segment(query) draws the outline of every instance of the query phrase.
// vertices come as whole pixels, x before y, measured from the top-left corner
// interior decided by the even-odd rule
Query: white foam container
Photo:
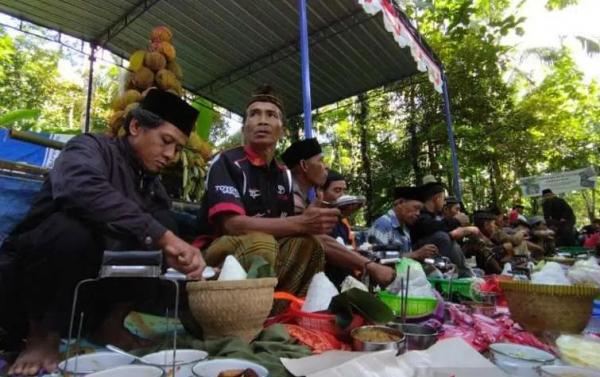
[[[489,346],[492,353],[492,361],[501,369],[511,376],[526,377],[539,377],[538,371],[539,367],[546,365],[553,364],[556,359],[554,355],[539,349],[533,347],[515,344],[505,343],[495,343]]]

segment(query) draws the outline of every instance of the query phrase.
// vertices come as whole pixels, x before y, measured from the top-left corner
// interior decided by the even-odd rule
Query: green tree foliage
[[[511,47],[503,44],[503,38],[511,33],[522,34],[521,24],[524,19],[514,14],[510,1],[439,0],[422,9],[406,8],[411,19],[416,19],[420,30],[444,63],[449,85],[460,168],[463,198],[469,211],[493,204],[507,209],[521,194],[516,184],[518,177],[598,165],[600,95],[597,83],[586,84],[567,50],[556,51],[547,78],[537,85],[521,77],[513,80],[506,79],[517,67],[511,66]],[[390,206],[390,188],[397,185],[419,183],[424,174],[432,174],[449,186],[452,192],[452,169],[441,97],[424,77],[418,77],[368,94],[368,154],[371,162],[373,199],[372,208],[377,216]],[[332,166],[348,175],[352,190],[365,195],[369,183],[363,179],[365,166],[359,151],[359,100],[355,99],[350,109],[323,111],[318,118],[320,135],[329,140],[334,148],[329,155]],[[586,212],[581,193],[572,197],[581,215]],[[591,204],[590,194],[586,203]]]
[[[40,132],[71,133],[81,132],[85,119],[85,111],[87,96],[87,69],[77,73],[81,79],[76,82],[66,80],[60,76],[58,67],[60,59],[72,58],[73,52],[68,53],[55,48],[48,48],[48,44],[38,37],[23,34],[13,37],[0,28],[0,114],[24,109],[40,111],[40,118],[28,118],[18,121],[10,126],[17,128]],[[106,120],[110,114],[110,103],[118,91],[121,69],[114,65],[102,63],[96,64],[97,70],[94,76],[91,124],[91,131],[101,132],[106,129]]]
[[[20,109],[41,109],[57,86],[58,67],[59,53],[46,50],[39,47],[29,38],[25,36],[13,38],[0,29],[0,99],[0,114]]]

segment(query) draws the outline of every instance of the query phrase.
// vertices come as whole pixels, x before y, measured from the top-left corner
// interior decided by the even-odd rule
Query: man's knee
[[[231,236],[227,235],[219,238],[211,243],[204,253],[204,257],[208,266],[218,266],[222,264],[227,255],[234,255],[243,266],[247,268],[246,264],[250,263],[251,257],[255,255],[264,257],[272,266],[274,264],[278,249],[278,242],[271,234],[261,233],[260,232],[237,236]]]
[[[438,231],[418,241],[418,247],[428,244],[434,244],[442,253],[442,249],[445,252],[450,250],[452,246],[452,240],[447,232]]]
[[[61,212],[53,214],[44,220],[35,228],[18,236],[15,249],[19,259],[27,262],[26,265],[42,259],[64,259],[68,261],[81,259],[81,258],[99,261],[101,256],[102,247],[90,226],[75,218]]]
[[[305,236],[287,237],[279,240],[278,266],[286,263],[282,263],[288,254],[293,253],[295,261],[302,264],[307,264],[311,263],[321,267],[319,269],[324,270],[325,260],[325,251],[321,242],[315,236],[309,235],[303,235]]]

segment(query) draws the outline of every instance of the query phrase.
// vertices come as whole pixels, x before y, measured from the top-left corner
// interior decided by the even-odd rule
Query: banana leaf
[[[276,274],[273,268],[263,257],[259,256],[255,256],[251,258],[251,264],[246,277],[250,279],[255,278],[276,277]]]
[[[191,106],[195,108],[199,112],[198,117],[196,123],[196,132],[203,140],[208,141],[209,139],[210,130],[212,126],[215,111],[211,109],[212,105],[209,101],[199,97],[192,102]]]
[[[392,311],[389,307],[376,297],[369,293],[356,288],[352,288],[334,297],[329,307],[329,311],[336,315],[336,324],[342,328],[349,326],[352,321],[353,313],[357,313],[363,316],[369,322],[379,324],[384,324],[394,320],[394,315]]]
[[[36,119],[41,115],[41,110],[37,109],[21,109],[17,110],[11,111],[0,116],[0,126],[4,126],[9,125],[21,120],[28,119]]]

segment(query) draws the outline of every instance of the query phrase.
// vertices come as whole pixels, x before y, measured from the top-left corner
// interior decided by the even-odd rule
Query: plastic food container
[[[539,377],[537,370],[539,367],[553,363],[557,359],[554,355],[536,348],[522,345],[506,343],[495,343],[490,346],[493,362],[501,369],[511,376],[530,377]]]
[[[541,366],[540,369],[541,377],[600,377],[600,371],[592,369],[579,367],[567,366]]]

